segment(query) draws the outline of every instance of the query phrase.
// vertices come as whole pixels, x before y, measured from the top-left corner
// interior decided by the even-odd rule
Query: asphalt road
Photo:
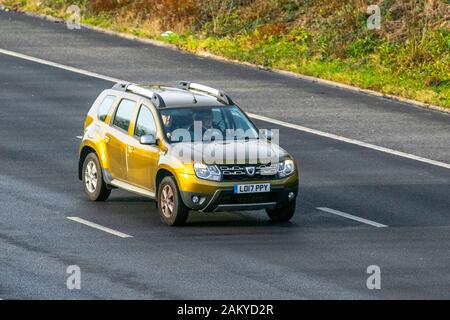
[[[100,90],[112,86],[109,82],[10,56],[0,54],[0,299],[87,299],[94,298],[197,299],[253,299],[450,298],[450,170],[420,162],[260,121],[259,126],[280,129],[281,145],[299,160],[301,168],[300,194],[296,215],[291,223],[271,224],[262,212],[192,214],[186,227],[168,228],[160,222],[153,202],[126,192],[115,191],[105,203],[92,203],[86,200],[77,177],[77,153],[81,128],[85,114]],[[0,12],[0,48],[22,53],[128,80],[174,81],[182,77],[224,88],[248,111],[449,163],[450,159],[449,115],[254,69],[196,57],[176,51],[120,39],[89,31],[68,31],[63,26],[18,14]],[[366,268],[378,264],[382,273],[381,290],[368,290]],[[81,269],[81,290],[67,290],[68,265],[78,265]],[[73,215],[132,236],[123,238],[69,220]],[[317,209],[329,208],[388,226],[380,228]],[[315,105],[310,104],[309,96],[314,96]]]

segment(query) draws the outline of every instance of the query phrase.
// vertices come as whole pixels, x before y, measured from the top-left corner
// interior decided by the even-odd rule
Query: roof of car
[[[129,84],[116,84],[112,89],[139,95],[150,99],[157,108],[166,108],[220,106],[224,106],[233,104],[232,100],[225,94],[219,90],[198,84],[193,84],[184,81],[178,83],[178,87],[160,84],[145,84],[141,85]]]
[[[174,87],[162,86],[154,86],[150,88],[161,96],[165,103],[167,108],[176,107],[191,107],[214,106],[222,106],[225,104],[219,101],[218,101],[216,97],[199,92],[188,91]]]

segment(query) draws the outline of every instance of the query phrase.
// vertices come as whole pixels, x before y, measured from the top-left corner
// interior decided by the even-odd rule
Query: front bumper
[[[239,194],[235,194],[232,187],[219,188],[213,193],[203,193],[180,191],[183,201],[190,209],[204,212],[225,211],[253,210],[266,209],[273,209],[277,207],[280,207],[291,201],[295,201],[298,193],[298,183],[289,186],[279,185],[271,185],[271,192],[263,193]],[[194,203],[191,198],[196,195],[200,200],[199,203]],[[291,199],[289,199],[288,194],[292,191],[295,196]]]

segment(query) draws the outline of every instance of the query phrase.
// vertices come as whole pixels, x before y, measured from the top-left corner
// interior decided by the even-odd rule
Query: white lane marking
[[[318,207],[315,209],[317,209],[321,211],[336,215],[353,220],[376,227],[387,227],[389,226],[383,224],[366,219],[356,216],[340,211],[325,207]]]
[[[251,113],[246,113],[252,118],[286,127],[297,130],[348,143],[371,149],[390,154],[429,164],[445,168],[450,170],[450,164],[434,160],[429,159],[411,154],[379,146],[353,139],[347,138],[334,134],[328,133],[294,124]],[[11,51],[0,48],[0,53],[18,58],[54,67],[84,75],[116,83],[119,82],[129,82],[131,81],[126,81],[77,68],[68,66],[34,57]]]
[[[0,53],[22,59],[53,67],[80,74],[87,76],[96,78],[112,82],[123,82],[123,80],[103,75],[85,70],[65,65],[38,58],[19,53],[3,49],[0,48]]]
[[[67,219],[86,225],[91,227],[117,236],[123,238],[131,238],[132,236],[106,227],[100,225],[83,219],[78,217],[67,217]]]
[[[82,136],[76,136],[77,139],[81,140],[82,138]]]
[[[251,113],[247,113],[249,117],[263,121],[268,122],[289,128],[313,134],[332,139],[348,143],[375,150],[409,159],[433,165],[445,168],[450,169],[450,164],[438,161],[425,158],[411,154],[387,148],[356,140],[325,132],[286,122]]]

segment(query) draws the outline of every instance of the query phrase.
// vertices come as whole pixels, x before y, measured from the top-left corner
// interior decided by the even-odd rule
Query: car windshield
[[[225,107],[187,107],[166,109],[160,111],[164,127],[166,137],[171,142],[232,140],[251,139],[258,139],[258,132],[254,125],[250,122],[245,114],[236,106],[227,106]]]

